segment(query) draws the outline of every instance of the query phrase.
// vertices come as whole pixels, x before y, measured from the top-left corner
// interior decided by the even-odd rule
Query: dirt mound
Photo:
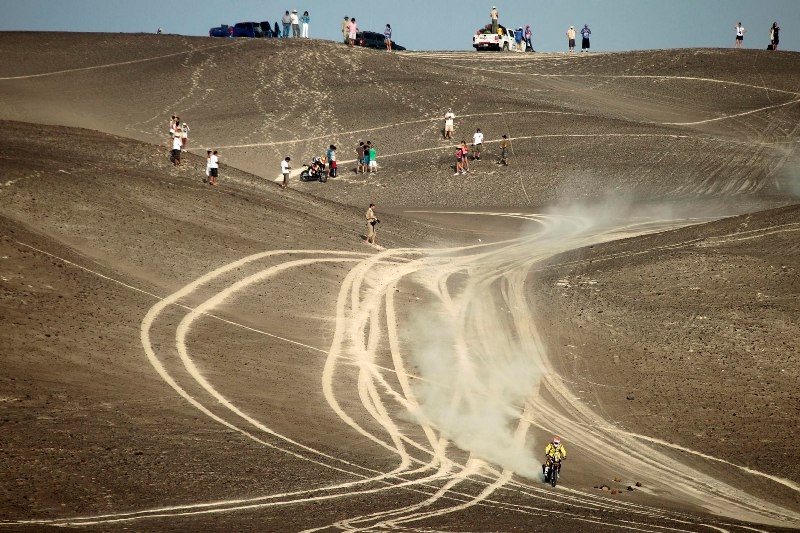
[[[796,325],[800,302],[797,194],[798,54],[740,50],[678,50],[571,56],[563,54],[384,53],[319,41],[219,39],[145,35],[3,33],[0,37],[0,136],[4,171],[0,181],[0,257],[3,370],[0,380],[0,529],[73,525],[98,528],[295,531],[316,527],[396,529],[411,527],[486,530],[544,527],[613,529],[622,527],[742,530],[738,518],[770,530],[798,524],[799,459],[792,433],[798,422]],[[296,167],[333,143],[339,146],[340,176],[323,183],[292,181],[288,192],[276,185],[280,159],[289,154]],[[453,176],[455,145],[440,138],[446,109],[456,111],[456,140],[471,142],[476,127],[486,134],[483,157],[465,174]],[[537,479],[542,444],[558,431],[571,450],[555,497]],[[190,143],[181,168],[167,159],[167,120],[174,113],[191,124]],[[355,144],[368,138],[377,146],[380,170],[372,176],[352,173]],[[203,183],[206,147],[222,152],[220,188]],[[362,243],[367,203],[377,203],[379,248]],[[511,166],[496,166],[500,135],[511,137]],[[637,471],[616,458],[622,443]],[[603,480],[616,494],[594,489]]]

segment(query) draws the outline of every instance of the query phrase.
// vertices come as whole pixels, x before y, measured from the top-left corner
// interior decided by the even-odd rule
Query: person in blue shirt
[[[581,33],[582,37],[582,47],[581,51],[584,52],[584,51],[588,52],[590,47],[590,41],[589,37],[591,34],[591,30],[586,23],[580,33]]]
[[[308,11],[304,11],[303,15],[300,17],[301,27],[301,37],[308,39],[309,37],[309,29],[310,17]]]
[[[384,32],[384,34],[386,45],[387,50],[390,51],[392,50],[391,46],[392,40],[391,42],[392,36],[392,30],[391,26],[387,22]]]
[[[521,27],[520,27],[515,30],[514,36],[516,45],[517,52],[518,51],[523,51],[523,31]]]

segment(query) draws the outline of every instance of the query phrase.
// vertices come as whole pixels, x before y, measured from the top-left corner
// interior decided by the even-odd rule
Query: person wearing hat
[[[575,45],[575,41],[576,33],[574,27],[575,26],[570,26],[566,33],[568,40],[569,51],[574,53]]]
[[[523,42],[524,34],[522,27],[518,27],[514,32],[515,45],[517,52],[524,52],[524,46]]]
[[[287,155],[281,162],[281,171],[283,178],[282,188],[287,188],[288,184],[289,172],[291,168],[290,164],[291,158]]]
[[[448,110],[444,117],[445,121],[444,134],[444,139],[451,139],[454,131],[454,120],[455,116],[451,109]]]
[[[588,52],[590,48],[590,39],[591,31],[587,24],[585,24],[581,31],[582,39],[582,47],[581,52]]]
[[[496,6],[493,6],[490,13],[492,28],[492,33],[497,35],[498,31],[498,25],[499,14]]]
[[[292,29],[292,37],[296,38],[300,37],[300,27],[298,11],[297,9],[294,9],[290,16],[290,21]]]

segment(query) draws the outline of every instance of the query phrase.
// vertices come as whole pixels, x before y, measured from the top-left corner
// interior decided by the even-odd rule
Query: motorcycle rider
[[[546,458],[546,462],[543,466],[543,470],[545,477],[546,477],[553,462],[566,460],[566,448],[561,444],[561,440],[559,436],[554,436],[551,443],[548,443],[545,449]]]

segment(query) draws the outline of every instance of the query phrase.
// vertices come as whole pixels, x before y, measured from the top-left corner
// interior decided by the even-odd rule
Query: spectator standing
[[[454,120],[455,116],[451,109],[448,110],[444,117],[445,121],[444,134],[444,139],[451,139],[454,131]]]
[[[292,38],[296,38],[300,37],[300,23],[297,9],[294,9],[290,15],[290,19],[292,30]]]
[[[309,29],[310,17],[308,11],[304,11],[303,15],[299,18],[302,24],[302,32],[301,37],[308,39],[309,37]]]
[[[473,136],[473,152],[474,152],[473,156],[475,160],[480,160],[480,153],[481,153],[484,136],[479,127]]]
[[[590,48],[590,39],[591,31],[587,24],[585,24],[581,31],[582,39],[582,47],[581,52],[588,52]]]
[[[740,21],[735,28],[736,35],[735,40],[735,48],[742,48],[744,34],[748,31],[743,27]]]
[[[525,50],[528,51],[533,51],[532,44],[532,32],[530,28],[530,25],[526,25],[525,33],[524,34],[525,46],[526,46]]]
[[[172,143],[171,160],[174,166],[180,166],[181,162],[182,140],[180,132],[180,128],[178,128],[172,138]]]
[[[343,40],[344,44],[348,44],[349,42],[349,17],[344,15],[344,19],[341,25],[342,34],[343,36]]]
[[[500,145],[501,155],[500,161],[499,163],[505,166],[508,166],[508,159],[510,143],[506,134],[502,135],[502,140]]]
[[[207,156],[206,169],[204,183],[209,183],[210,185],[210,174],[211,176],[210,168],[211,162],[212,150],[207,150]]]
[[[170,139],[174,136],[176,128],[176,116],[172,114],[169,124],[169,133]]]
[[[391,25],[387,23],[384,31],[384,35],[386,44],[386,49],[389,51],[393,50],[392,49],[391,45],[392,41],[391,42],[392,36],[392,30]]]
[[[519,53],[520,52],[524,51],[524,47],[523,43],[524,33],[522,28],[518,27],[514,33],[514,37],[516,49]]]
[[[370,157],[369,150],[371,145],[371,141],[368,140],[365,144],[364,147],[364,166],[365,172],[369,172],[369,155]]]
[[[357,157],[357,161],[356,172],[357,174],[366,172],[365,157],[365,144],[363,141],[359,141],[359,144],[355,151]]]
[[[378,173],[378,166],[376,156],[376,150],[369,140],[368,142],[369,158],[369,171],[373,173]]]
[[[329,176],[334,178],[337,177],[337,172],[336,145],[330,144],[326,156],[328,161],[329,167]]]
[[[181,128],[182,150],[187,152],[188,148],[188,141],[189,127],[187,123],[183,122]]]
[[[569,50],[570,52],[574,52],[575,46],[575,39],[576,33],[574,27],[575,26],[569,26],[571,27],[567,30],[566,35],[568,39],[568,44]]]
[[[497,6],[493,6],[490,12],[491,21],[492,27],[492,31],[493,35],[498,33],[499,25],[498,21],[499,19],[499,13],[496,7]]]
[[[366,242],[370,244],[376,244],[376,230],[375,228],[379,221],[375,214],[375,204],[371,202],[365,216],[367,224],[367,235]]]
[[[777,22],[774,22],[770,30],[770,38],[772,46],[772,50],[778,50],[779,40],[779,35],[780,29]]]
[[[283,27],[282,38],[288,38],[291,24],[292,20],[290,12],[286,10],[284,15],[281,20]]]
[[[462,162],[463,158],[463,153],[461,145],[458,145],[455,152],[456,162],[454,175],[458,175],[463,173],[463,166]]]
[[[291,168],[290,164],[291,158],[288,156],[281,161],[281,171],[283,178],[282,188],[287,189],[288,185],[289,172]]]
[[[218,151],[214,150],[210,158],[209,163],[209,184],[214,186],[218,186],[218,180],[219,158]]]
[[[356,36],[358,29],[356,20],[353,16],[350,20],[348,27],[348,44],[352,47],[355,43]]]
[[[464,173],[468,173],[470,169],[469,166],[469,149],[465,140],[461,140],[462,158],[462,168]]]

